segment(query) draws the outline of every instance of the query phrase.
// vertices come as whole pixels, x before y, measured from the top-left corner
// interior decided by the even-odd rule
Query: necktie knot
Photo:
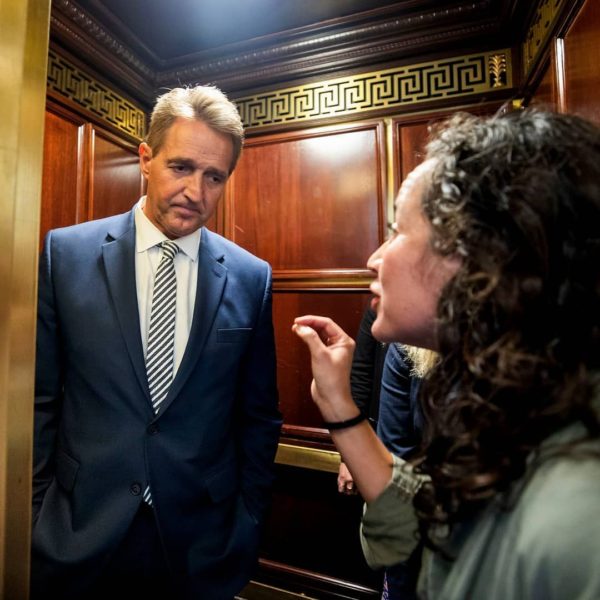
[[[168,258],[169,260],[173,260],[176,255],[179,251],[179,246],[173,241],[166,240],[158,245],[162,248],[163,256],[164,258]]]

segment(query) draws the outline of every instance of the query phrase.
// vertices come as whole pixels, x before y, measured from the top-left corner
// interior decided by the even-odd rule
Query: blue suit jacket
[[[186,581],[189,597],[230,598],[246,583],[256,562],[259,526],[267,506],[281,421],[277,406],[274,341],[271,314],[271,271],[268,264],[204,228],[200,247],[197,293],[190,336],[182,362],[158,416],[153,414],[145,372],[135,282],[135,230],[133,212],[49,232],[40,263],[37,345],[32,562],[32,587],[76,597],[105,563],[126,532],[138,508],[145,485],[150,483],[159,528],[172,569],[179,580]]]

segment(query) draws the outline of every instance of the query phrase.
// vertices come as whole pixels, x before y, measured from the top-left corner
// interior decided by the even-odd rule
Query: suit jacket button
[[[137,483],[132,483],[130,487],[130,493],[133,495],[137,496],[141,494],[142,489],[140,484],[136,482]]]
[[[148,425],[147,431],[150,435],[154,435],[158,433],[159,432],[159,428],[157,424],[155,423]]]

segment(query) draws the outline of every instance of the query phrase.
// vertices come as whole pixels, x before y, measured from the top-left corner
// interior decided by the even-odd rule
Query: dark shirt
[[[372,336],[371,328],[377,314],[371,308],[367,308],[363,315],[356,338],[356,346],[353,358],[350,380],[352,397],[360,410],[367,415],[373,427],[377,427],[381,381],[384,361],[387,350],[387,345],[379,342]]]

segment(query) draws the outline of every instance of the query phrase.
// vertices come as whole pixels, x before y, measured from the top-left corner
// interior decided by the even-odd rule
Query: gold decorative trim
[[[395,164],[396,156],[394,145],[394,125],[391,118],[384,118],[386,147],[386,163],[387,191],[385,209],[386,227],[384,235],[386,240],[389,235],[389,223],[395,222],[395,201],[397,190],[399,186],[398,180],[402,180],[402,173],[398,172],[401,169],[397,169]]]
[[[276,454],[275,462],[279,464],[326,472],[337,473],[339,469],[340,461],[340,456],[338,452],[288,444],[280,443]]]
[[[506,83],[505,79],[506,75],[506,54],[497,54],[490,57],[489,62],[489,68],[492,84],[492,88],[498,88],[505,87]]]
[[[273,288],[279,290],[315,289],[322,288],[332,291],[335,289],[362,290],[366,289],[373,280],[373,273],[366,269],[326,269],[322,270],[306,269],[295,270],[283,269],[273,269]]]
[[[530,70],[543,48],[544,44],[560,12],[565,0],[540,0],[538,5],[530,27],[525,38],[522,49],[524,74],[528,74]]]
[[[236,103],[246,127],[259,127],[353,114],[369,111],[417,105],[435,100],[475,95],[512,87],[512,58],[510,49],[499,50],[408,65],[261,93],[236,99]]]
[[[48,56],[48,66],[47,87],[83,107],[113,126],[126,133],[140,140],[145,136],[146,120],[144,111],[137,107],[114,91],[78,68],[55,52],[50,50]]]

